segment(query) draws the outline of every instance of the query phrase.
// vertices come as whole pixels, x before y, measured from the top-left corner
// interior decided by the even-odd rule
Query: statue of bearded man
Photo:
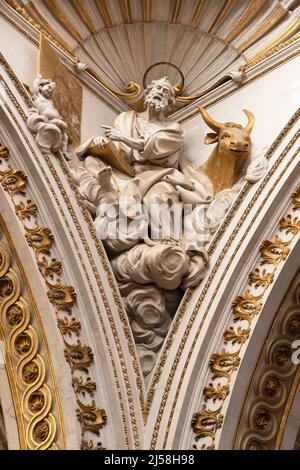
[[[85,162],[75,165],[72,171],[73,176],[92,213],[96,216],[95,222],[97,230],[104,242],[109,254],[114,258],[114,270],[120,282],[126,284],[133,280],[138,284],[156,283],[163,289],[173,290],[180,286],[186,288],[197,284],[204,275],[204,269],[207,259],[203,246],[207,240],[204,234],[187,229],[192,227],[196,207],[202,207],[210,202],[213,196],[212,185],[206,175],[189,167],[179,170],[179,164],[183,139],[183,130],[179,124],[167,117],[166,112],[175,104],[175,93],[167,77],[151,82],[145,91],[144,103],[146,108],[144,112],[129,111],[121,113],[115,120],[113,126],[102,126],[105,130],[105,137],[99,136],[91,138],[77,149],[78,158],[85,158]],[[181,224],[185,223],[189,237],[182,236],[182,229],[178,230],[178,219],[172,215],[168,220],[168,230],[164,230],[164,214],[155,213],[156,224],[154,229],[149,214],[153,215],[153,207],[171,206],[176,207],[182,217],[184,204],[189,204],[192,209],[185,222],[181,217]],[[130,177],[116,167],[107,166],[107,160],[100,157],[103,148],[103,157],[108,143],[112,142],[119,155],[134,172],[134,177]],[[164,248],[169,252],[169,259],[177,265],[172,268],[176,274],[163,279],[166,268],[152,276],[146,259],[162,258]],[[137,272],[128,267],[127,274],[118,271],[118,259],[114,255],[126,252],[119,260],[124,268],[125,257],[135,257],[129,263],[135,265]],[[111,217],[108,213],[108,204],[118,209],[116,220],[118,226],[116,237],[109,231],[111,227]],[[124,232],[120,226],[120,214],[130,221],[139,222],[131,225],[131,229]],[[146,222],[145,214],[139,205],[146,208],[148,217]],[[143,261],[139,265],[137,258],[142,257]],[[167,233],[167,237],[161,235]]]

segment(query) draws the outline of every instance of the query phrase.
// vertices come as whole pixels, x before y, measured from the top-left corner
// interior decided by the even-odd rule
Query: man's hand
[[[117,129],[113,127],[105,125],[100,126],[105,129],[105,136],[109,139],[113,141],[123,141],[125,140],[124,137],[121,132]]]
[[[100,136],[98,136],[93,138],[93,144],[98,147],[101,148],[105,146],[108,142],[108,139],[106,137]]]

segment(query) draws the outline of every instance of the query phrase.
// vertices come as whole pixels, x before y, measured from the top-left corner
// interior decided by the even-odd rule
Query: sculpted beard
[[[157,93],[156,90],[152,89],[147,94],[145,98],[144,102],[147,107],[150,107],[155,109],[155,111],[164,111],[168,109],[169,107],[169,96],[161,96],[163,95],[156,96]]]

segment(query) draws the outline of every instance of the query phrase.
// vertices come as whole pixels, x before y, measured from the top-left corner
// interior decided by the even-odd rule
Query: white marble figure
[[[34,81],[33,88],[33,101],[34,107],[29,109],[27,119],[27,124],[32,133],[35,135],[36,142],[41,149],[46,152],[56,152],[60,149],[68,160],[69,159],[67,154],[68,146],[68,137],[66,131],[67,125],[64,121],[55,107],[51,97],[52,93],[56,86],[55,82],[49,79],[43,79],[40,74]]]
[[[182,154],[183,132],[181,126],[166,116],[166,112],[175,100],[174,91],[167,77],[151,82],[145,91],[145,111],[140,113],[133,111],[121,113],[116,119],[113,126],[105,126],[105,136],[92,137],[76,150],[81,161],[73,166],[71,173],[95,220],[96,229],[106,248],[129,316],[144,375],[147,381],[156,361],[157,356],[185,288],[197,286],[204,276],[208,258],[205,249],[217,227],[221,222],[240,188],[245,176],[236,181],[233,187],[228,187],[216,195],[214,184],[206,172],[186,164]],[[129,177],[115,168],[111,168],[101,156],[109,142],[113,142],[119,154],[135,170],[135,176]],[[248,181],[253,180],[255,171],[248,171]],[[175,207],[176,211],[164,211]],[[167,226],[168,232],[166,237],[164,230]]]

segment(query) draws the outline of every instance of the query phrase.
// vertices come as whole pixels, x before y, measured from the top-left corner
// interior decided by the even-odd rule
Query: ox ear
[[[219,136],[217,133],[208,133],[205,138],[204,143],[208,145],[211,144],[218,142]]]

